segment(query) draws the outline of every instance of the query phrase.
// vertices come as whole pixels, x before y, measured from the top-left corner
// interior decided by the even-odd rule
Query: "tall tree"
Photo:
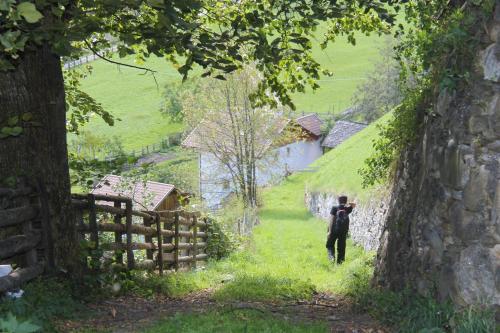
[[[221,178],[226,181],[226,175],[230,175],[235,193],[241,200],[245,207],[251,208],[257,206],[257,182],[258,164],[261,171],[265,169],[272,169],[272,161],[269,156],[273,153],[272,146],[282,140],[287,141],[296,131],[285,129],[288,122],[286,108],[282,107],[272,109],[265,106],[253,107],[249,97],[257,89],[260,79],[254,68],[248,66],[231,74],[226,75],[224,80],[211,79],[203,81],[198,89],[185,96],[182,109],[188,124],[194,129],[187,140],[198,149],[207,154],[221,166],[221,170],[214,165],[214,173],[221,173]]]
[[[83,50],[95,52],[110,47],[109,36],[118,42],[118,55],[136,54],[141,59],[153,54],[175,62],[176,56],[181,56],[185,63],[177,69],[185,78],[196,63],[205,69],[204,75],[218,76],[222,72],[231,72],[250,61],[257,63],[257,69],[263,73],[263,78],[252,100],[257,103],[276,103],[265,92],[269,89],[285,104],[291,104],[290,93],[304,90],[307,85],[317,88],[315,81],[321,73],[320,66],[311,56],[311,34],[323,19],[332,22],[327,38],[332,39],[339,34],[348,34],[351,38],[354,30],[385,32],[393,19],[386,5],[394,0],[319,1],[299,0],[258,1],[206,0],[133,0],[116,1],[104,0],[0,0],[0,133],[0,177],[2,181],[25,178],[30,182],[38,182],[46,191],[55,235],[58,264],[70,268],[76,256],[75,236],[70,207],[70,193],[66,141],[66,113],[63,76],[61,70],[60,56],[78,57]],[[244,56],[240,52],[243,45],[248,49]]]

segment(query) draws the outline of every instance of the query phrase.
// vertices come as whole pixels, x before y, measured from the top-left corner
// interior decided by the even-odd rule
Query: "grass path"
[[[331,263],[327,260],[325,246],[326,223],[315,218],[305,209],[303,201],[305,174],[293,175],[281,185],[266,190],[263,195],[264,204],[260,212],[260,225],[255,227],[252,239],[244,249],[221,261],[208,263],[205,269],[194,272],[177,273],[157,280],[158,288],[170,297],[160,296],[137,300],[126,299],[99,305],[99,322],[92,324],[93,327],[112,328],[112,332],[254,332],[377,332],[379,328],[367,314],[353,313],[347,295],[359,282],[366,283],[372,272],[370,264],[374,256],[348,243],[346,262],[340,266]]]

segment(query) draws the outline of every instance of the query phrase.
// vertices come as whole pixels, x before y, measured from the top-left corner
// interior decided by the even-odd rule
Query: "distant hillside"
[[[164,117],[159,112],[164,87],[167,82],[180,81],[181,77],[173,66],[161,58],[152,57],[142,66],[157,70],[156,78],[158,87],[150,74],[145,75],[142,71],[115,65],[99,60],[91,63],[94,69],[92,74],[82,82],[83,89],[98,101],[109,111],[122,121],[116,123],[114,127],[109,127],[101,120],[96,118],[85,128],[96,134],[108,137],[118,136],[127,150],[137,149],[144,145],[157,143],[168,134],[183,130],[183,124],[172,124]],[[314,52],[317,60],[326,68],[334,72],[334,77],[325,77],[319,82],[322,87],[315,92],[308,91],[304,94],[294,94],[294,101],[299,111],[325,113],[333,110],[336,114],[350,105],[351,96],[356,86],[364,76],[372,67],[374,62],[378,56],[378,45],[384,41],[384,37],[372,36],[359,36],[355,47],[347,43],[345,39],[339,38],[337,42],[331,45],[325,50],[321,50],[319,46],[315,46]],[[133,57],[119,60],[129,63],[133,63]],[[320,28],[317,35],[321,36],[325,31]]]

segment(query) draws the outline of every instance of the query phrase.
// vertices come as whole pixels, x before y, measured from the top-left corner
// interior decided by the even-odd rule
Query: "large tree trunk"
[[[50,230],[51,237],[54,241],[56,265],[71,269],[78,253],[75,244],[74,224],[72,219],[66,137],[65,94],[60,59],[50,51],[47,45],[25,53],[14,70],[0,72],[0,128],[7,126],[7,119],[18,115],[20,119],[29,112],[33,118],[27,121],[19,120],[19,125],[23,130],[21,134],[0,139],[0,183],[15,180],[37,187],[43,192],[49,206]]]

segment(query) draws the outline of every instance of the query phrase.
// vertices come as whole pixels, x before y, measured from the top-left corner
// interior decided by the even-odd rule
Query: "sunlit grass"
[[[360,272],[369,278],[373,254],[368,253],[348,242],[346,262],[341,265],[335,265],[328,261],[325,248],[326,234],[326,223],[311,216],[303,205],[304,186],[302,176],[293,176],[281,185],[267,190],[263,194],[264,205],[260,212],[260,224],[254,230],[253,236],[244,250],[233,254],[228,258],[218,262],[211,262],[204,270],[185,273],[179,273],[169,276],[166,285],[176,286],[169,290],[173,295],[181,295],[195,290],[209,288],[213,289],[215,298],[221,300],[274,300],[307,299],[311,297],[314,291],[345,293],[349,290],[353,273]]]

